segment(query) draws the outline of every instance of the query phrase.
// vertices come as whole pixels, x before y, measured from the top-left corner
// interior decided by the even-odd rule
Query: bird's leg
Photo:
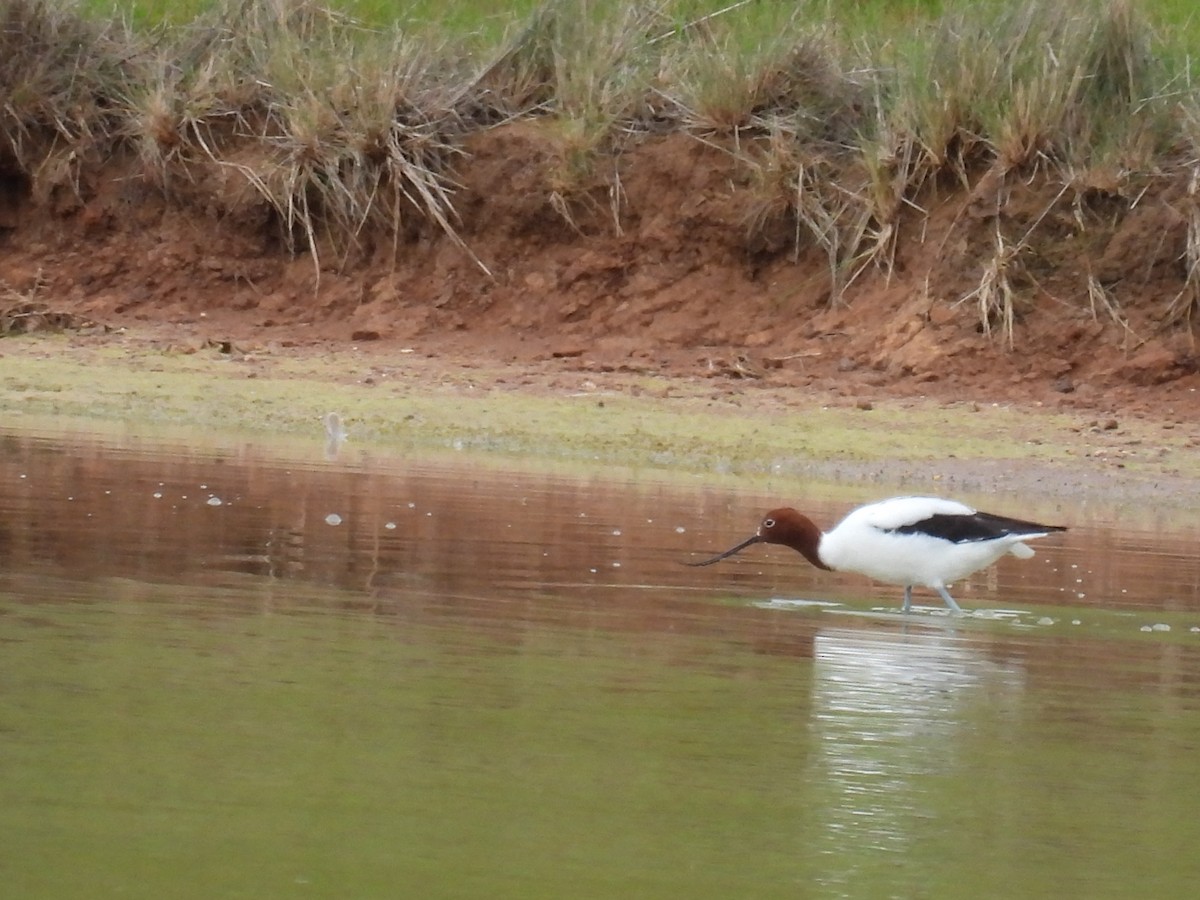
[[[910,611],[911,605],[912,585],[905,585],[904,596],[902,612],[906,613]]]
[[[963,612],[962,608],[958,605],[950,595],[944,586],[939,586],[936,589],[951,611],[961,613]]]

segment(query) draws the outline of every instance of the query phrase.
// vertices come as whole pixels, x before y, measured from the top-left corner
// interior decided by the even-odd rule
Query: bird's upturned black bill
[[[685,565],[696,567],[709,565],[717,562],[735,554],[753,544],[760,542],[762,539],[759,535],[755,534],[737,545],[717,555],[705,560],[694,562],[686,562]]]

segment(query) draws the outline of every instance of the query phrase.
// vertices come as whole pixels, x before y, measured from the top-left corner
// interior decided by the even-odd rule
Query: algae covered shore
[[[1,345],[0,408],[11,427],[53,416],[146,429],[190,428],[262,439],[322,434],[321,416],[336,410],[346,423],[354,446],[399,452],[472,451],[498,457],[652,469],[746,479],[811,479],[903,484],[915,489],[1012,490],[1059,495],[1088,491],[1179,498],[1200,475],[1195,424],[1146,418],[1097,418],[1094,413],[920,397],[861,402],[821,389],[802,391],[765,384],[628,372],[579,373],[557,360],[520,364],[451,359],[403,348],[355,347],[262,348],[252,353],[217,345],[182,347],[126,336],[116,340],[73,335],[46,335],[8,339]]]

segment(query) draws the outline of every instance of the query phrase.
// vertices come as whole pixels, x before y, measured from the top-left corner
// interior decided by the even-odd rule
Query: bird
[[[348,438],[348,433],[339,414],[335,412],[329,412],[322,419],[325,428],[326,440],[325,452],[326,458],[331,460],[336,458],[342,445]]]
[[[755,534],[730,549],[705,560],[685,563],[691,566],[709,566],[759,542],[791,547],[818,569],[859,573],[877,581],[904,586],[903,613],[911,610],[913,586],[934,589],[952,612],[964,612],[950,594],[946,586],[996,562],[1007,553],[1024,560],[1035,554],[1025,541],[1067,530],[1065,526],[1049,525],[982,512],[954,500],[935,497],[903,496],[878,501],[854,509],[829,532],[823,532],[811,519],[790,507],[775,508],[764,516]]]

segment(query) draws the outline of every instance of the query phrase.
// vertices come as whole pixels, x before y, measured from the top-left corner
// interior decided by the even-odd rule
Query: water
[[[1200,871],[1200,569],[1194,513],[1043,500],[1027,511],[995,497],[987,505],[1072,525],[1028,562],[1009,561],[954,591],[973,616],[952,621],[930,594],[918,615],[899,617],[900,590],[810,569],[787,550],[754,548],[740,561],[698,570],[678,564],[742,538],[776,497],[698,478],[506,469],[484,459],[373,459],[351,441],[329,460],[320,434],[309,450],[209,440],[202,450],[135,439],[9,432],[0,436],[0,895],[16,897],[547,897],[1192,897]],[[859,497],[848,487],[822,486],[805,509],[827,522]]]

